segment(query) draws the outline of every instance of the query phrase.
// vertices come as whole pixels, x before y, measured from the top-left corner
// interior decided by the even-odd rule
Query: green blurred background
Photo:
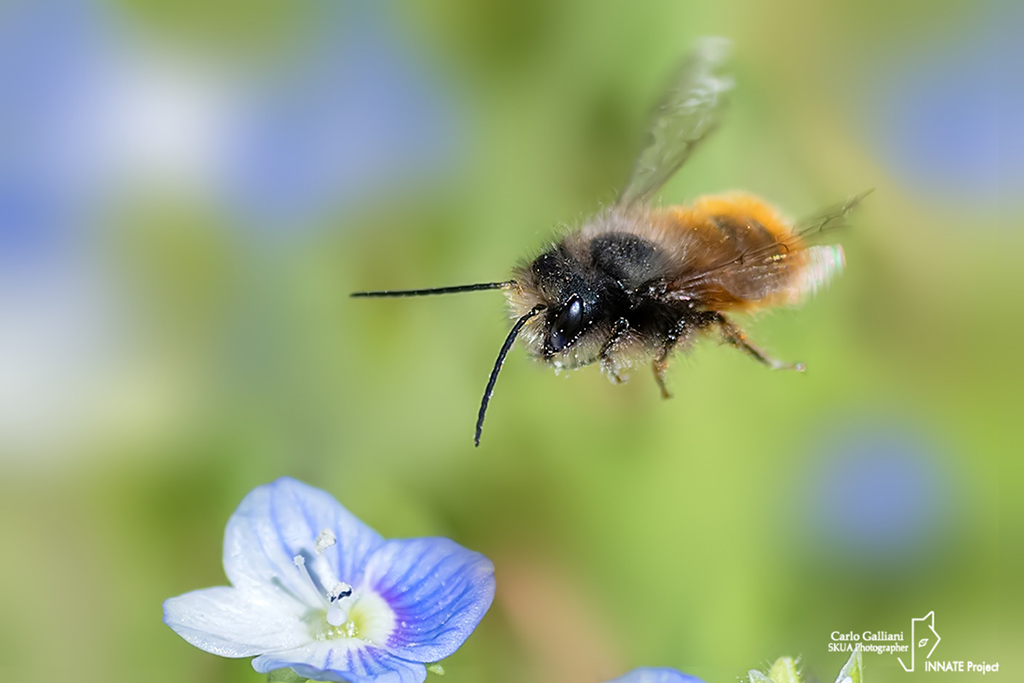
[[[799,655],[807,672],[829,682],[848,656],[827,651],[832,631],[907,631],[912,618],[936,611],[937,658],[1000,661],[999,681],[1021,680],[1024,546],[1020,374],[1024,160],[1022,12],[1013,2],[756,1],[595,3],[573,0],[303,3],[41,0],[0,6],[0,346],[0,601],[0,668],[10,680],[258,681],[247,660],[223,660],[190,647],[160,622],[164,598],[225,581],[220,564],[223,524],[250,488],[288,474],[325,489],[385,536],[446,535],[495,559],[499,587],[495,605],[466,645],[445,663],[446,681],[597,683],[640,665],[674,666],[713,683],[727,682],[782,655]],[[705,341],[669,371],[675,399],[662,402],[648,371],[614,387],[593,367],[561,377],[515,350],[501,375],[480,449],[472,448],[472,426],[487,373],[510,324],[500,293],[383,301],[349,300],[351,290],[425,287],[495,280],[614,197],[642,140],[647,113],[676,62],[705,34],[731,38],[737,87],[726,122],[661,193],[665,204],[735,188],[760,194],[792,217],[806,216],[867,187],[877,188],[841,235],[848,271],[804,307],[742,322],[752,338],[780,358],[806,362],[806,374],[771,373],[734,350]],[[866,655],[869,682],[930,680],[929,675],[904,673],[893,656]]]

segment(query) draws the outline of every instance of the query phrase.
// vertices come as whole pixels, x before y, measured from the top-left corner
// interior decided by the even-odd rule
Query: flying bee
[[[802,223],[790,224],[761,199],[741,193],[698,198],[691,206],[651,207],[651,198],[689,157],[694,149],[718,125],[733,81],[721,72],[729,47],[722,39],[705,39],[679,70],[657,108],[649,132],[650,141],[642,151],[618,200],[526,264],[516,267],[511,280],[429,289],[357,292],[354,297],[404,297],[496,289],[505,291],[515,321],[499,352],[486,385],[476,422],[475,443],[479,445],[485,414],[501,367],[517,336],[523,338],[532,355],[559,370],[599,363],[613,382],[626,381],[625,371],[640,362],[649,363],[663,397],[669,398],[664,376],[673,351],[687,349],[702,335],[713,334],[772,369],[803,370],[803,364],[778,361],[753,344],[728,316],[795,304],[827,284],[845,265],[840,245],[811,246],[807,239],[841,225],[846,215],[867,193]]]

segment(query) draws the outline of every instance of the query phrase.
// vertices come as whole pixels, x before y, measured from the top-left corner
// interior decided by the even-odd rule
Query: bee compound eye
[[[574,296],[567,303],[557,315],[552,324],[549,337],[549,347],[551,352],[556,353],[562,350],[576,338],[583,324],[583,305],[581,300]]]

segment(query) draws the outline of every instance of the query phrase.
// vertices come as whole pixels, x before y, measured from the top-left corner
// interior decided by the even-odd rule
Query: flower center
[[[306,558],[301,555],[297,555],[292,559],[310,590],[309,596],[315,595],[320,599],[306,619],[313,637],[318,640],[356,639],[379,645],[386,643],[396,626],[395,614],[388,603],[373,589],[365,586],[355,589],[347,583],[333,580],[326,563],[316,556],[313,561],[319,583],[314,580],[306,566]],[[317,539],[314,549],[317,556],[334,544],[334,537],[329,530],[324,530]]]
[[[330,607],[326,614],[326,626],[315,635],[319,640],[353,638],[379,645],[384,645],[395,628],[395,616],[389,605],[373,590],[363,590],[346,600],[345,610],[332,614]],[[339,612],[342,620],[335,623]]]

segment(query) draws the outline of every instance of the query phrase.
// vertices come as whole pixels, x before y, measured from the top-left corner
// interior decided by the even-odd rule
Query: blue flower
[[[700,678],[682,673],[677,670],[668,668],[638,668],[626,674],[606,683],[703,683]]]
[[[208,588],[169,599],[164,602],[164,622],[187,641],[205,651],[227,657],[254,657],[253,668],[262,673],[288,667],[306,678],[354,683],[421,683],[426,677],[426,663],[439,661],[455,652],[475,628],[492,602],[495,586],[491,561],[444,538],[386,540],[361,522],[325,492],[287,477],[249,492],[229,521],[225,532],[223,564],[231,586]]]

